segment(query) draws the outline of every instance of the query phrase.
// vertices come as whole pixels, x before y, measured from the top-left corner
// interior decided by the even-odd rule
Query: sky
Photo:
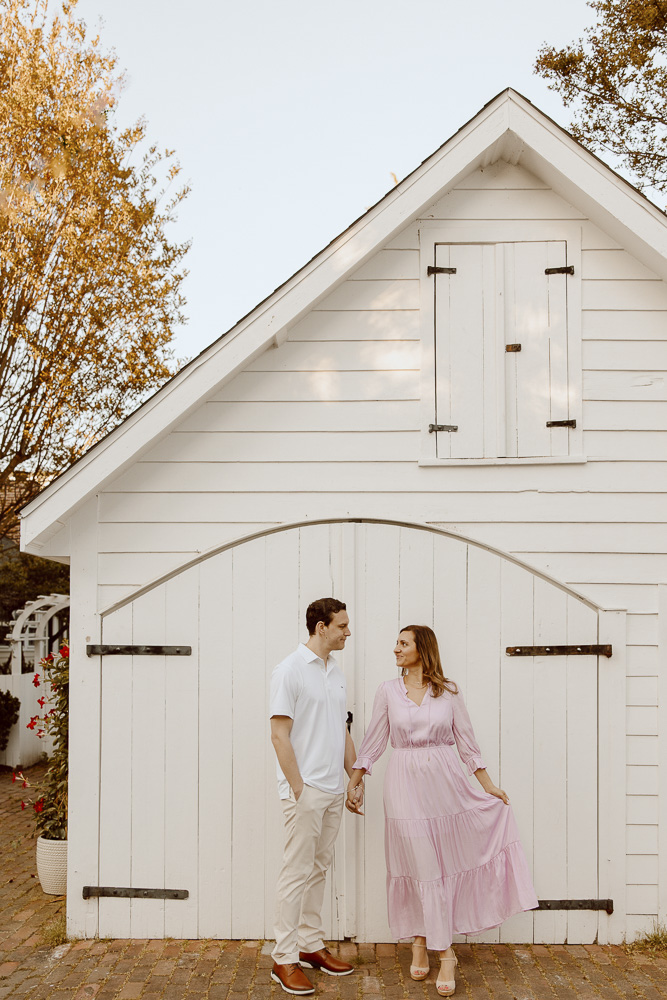
[[[144,116],[150,140],[176,151],[191,191],[171,231],[172,239],[193,241],[185,263],[190,272],[183,287],[188,323],[177,330],[174,346],[179,358],[191,358],[232,326],[393,186],[392,173],[402,179],[502,89],[511,86],[566,128],[572,115],[531,67],[543,42],[562,46],[581,36],[594,17],[585,0],[559,0],[551,5],[528,0],[334,0],[141,0],[79,0],[78,15],[100,33],[104,48],[113,48],[127,80],[115,115],[122,126]]]

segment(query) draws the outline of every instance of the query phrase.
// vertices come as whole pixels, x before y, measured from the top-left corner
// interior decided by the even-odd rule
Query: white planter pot
[[[67,871],[67,840],[50,840],[40,836],[37,840],[36,856],[38,875],[43,891],[49,894],[62,895],[66,893]]]

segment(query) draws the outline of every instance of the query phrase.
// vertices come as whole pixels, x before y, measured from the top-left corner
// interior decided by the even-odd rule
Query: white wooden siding
[[[575,223],[581,230],[583,445],[587,465],[519,468],[418,468],[417,459],[423,420],[420,412],[419,219],[410,225],[290,330],[285,345],[268,351],[205,402],[127,472],[99,494],[99,598],[102,605],[201,550],[264,524],[335,514],[395,516],[447,525],[525,557],[604,604],[629,608],[628,707],[654,709],[658,700],[639,705],[636,698],[651,699],[658,674],[657,633],[658,588],[667,573],[667,294],[663,281],[527,171],[501,162],[474,173],[424,214],[429,223],[469,227],[472,241],[515,239],[531,225],[537,234]],[[657,853],[657,807],[643,804],[656,796],[652,784],[659,761],[658,736],[646,731],[627,734],[628,843],[631,857]],[[629,895],[640,925],[651,895]],[[650,728],[648,716],[631,713],[632,729]]]

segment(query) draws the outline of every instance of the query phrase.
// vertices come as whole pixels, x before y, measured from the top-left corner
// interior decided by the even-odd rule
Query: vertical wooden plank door
[[[356,716],[368,724],[377,685],[397,674],[392,651],[398,629],[409,624],[428,624],[436,630],[446,675],[457,681],[467,704],[490,775],[508,792],[539,897],[554,900],[597,898],[597,662],[595,657],[507,657],[505,648],[512,645],[597,643],[597,613],[552,584],[482,547],[405,527],[359,525],[357,531],[358,588],[353,624],[356,628],[355,689],[362,703]],[[381,788],[390,748],[367,780],[366,820],[358,826],[358,940],[391,940],[385,909],[385,866],[379,847],[385,835]],[[597,912],[560,910],[524,913],[471,940],[593,943],[597,933]]]
[[[393,649],[399,629],[410,624],[431,624],[439,638],[445,673],[457,682],[466,700],[489,771],[510,796],[539,897],[552,899],[597,898],[597,663],[595,657],[506,657],[506,646],[597,642],[597,614],[561,589],[483,547],[427,531],[393,525],[353,523],[299,527],[243,543],[182,572],[104,619],[103,642],[192,646],[192,657],[118,656],[103,658],[99,885],[188,889],[188,900],[104,899],[99,902],[100,936],[272,938],[274,894],[284,840],[282,811],[276,790],[275,757],[268,734],[271,668],[306,638],[305,607],[318,596],[337,596],[348,604],[352,635],[342,656],[357,747],[369,721],[377,685],[396,674]],[[390,748],[367,782],[365,820],[345,814],[328,883],[324,911],[327,935],[367,941],[391,940],[386,911],[382,785]],[[481,937],[488,941],[592,942],[599,926],[596,913],[559,911],[520,915]]]

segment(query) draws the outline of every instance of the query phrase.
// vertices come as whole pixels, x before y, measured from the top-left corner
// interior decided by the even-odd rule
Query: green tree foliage
[[[571,128],[576,139],[595,150],[611,152],[633,176],[638,187],[667,191],[667,0],[592,0],[588,4],[597,14],[597,23],[586,31],[584,37],[560,50],[546,44],[540,50],[534,70],[549,82],[549,87],[560,94],[566,106],[574,106],[575,116]]]
[[[123,130],[115,124],[114,113],[121,84],[114,55],[103,51],[98,37],[89,38],[84,23],[76,18],[76,0],[54,0],[53,14],[46,0],[0,0],[0,353],[0,536],[8,534],[19,508],[173,373],[173,361],[169,346],[175,326],[182,321],[182,261],[189,245],[170,242],[166,231],[188,189],[167,194],[180,169],[171,152],[146,147],[146,127],[143,121]]]

